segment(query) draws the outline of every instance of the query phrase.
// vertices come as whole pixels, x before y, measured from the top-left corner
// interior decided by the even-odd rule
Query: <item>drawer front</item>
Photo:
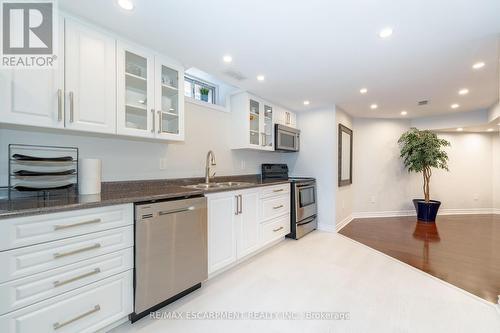
[[[265,186],[261,188],[261,192],[260,194],[261,198],[266,198],[290,193],[290,183],[285,183],[287,184],[283,184],[272,186]]]
[[[283,216],[265,223],[261,225],[261,241],[262,245],[269,243],[283,237],[289,233],[290,233],[290,215],[285,215]]]
[[[3,314],[64,293],[113,275],[124,272],[133,268],[133,247],[83,261],[55,269],[8,282],[0,285],[0,314]]]
[[[129,225],[133,225],[133,204],[124,205],[101,207],[92,209],[78,210],[49,214],[30,216],[8,219],[0,223],[0,251],[7,250],[80,235]]]
[[[290,198],[289,194],[284,194],[286,195],[282,195],[261,200],[261,213],[260,220],[263,221],[269,220],[280,216],[286,214],[290,214]]]
[[[37,332],[61,332],[65,333],[76,332],[94,332],[121,319],[133,311],[132,270],[125,272],[47,300],[9,313],[0,317],[0,332],[32,333]]]
[[[76,237],[17,249],[8,251],[0,252],[0,283],[27,276],[77,262],[83,260],[124,249],[133,246],[133,226],[124,227]]]

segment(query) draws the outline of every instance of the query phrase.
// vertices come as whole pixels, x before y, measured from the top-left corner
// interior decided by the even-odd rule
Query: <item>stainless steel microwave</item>
[[[275,150],[279,151],[283,151],[298,152],[300,147],[300,130],[279,124],[275,124]]]

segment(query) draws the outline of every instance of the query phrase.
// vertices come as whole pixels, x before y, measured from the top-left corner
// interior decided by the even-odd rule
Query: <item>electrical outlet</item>
[[[475,193],[473,196],[473,200],[475,201],[478,201],[479,199],[479,194]]]
[[[165,158],[160,158],[160,170],[166,170],[167,168],[167,159]]]
[[[376,197],[374,196],[372,196],[370,200],[371,203],[374,204],[376,203]]]

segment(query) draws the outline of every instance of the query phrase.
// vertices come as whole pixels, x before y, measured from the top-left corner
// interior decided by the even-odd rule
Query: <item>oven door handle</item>
[[[317,185],[313,184],[306,184],[302,185],[297,185],[296,188],[301,190],[309,188],[313,188]]]
[[[307,224],[313,222],[316,218],[316,216],[312,216],[314,217],[311,217],[304,221],[296,224],[298,225],[296,226],[299,226]]]

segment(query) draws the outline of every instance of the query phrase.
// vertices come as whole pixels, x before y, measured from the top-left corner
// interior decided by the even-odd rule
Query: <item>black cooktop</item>
[[[287,164],[261,164],[261,171],[262,179],[286,179],[292,182],[298,182],[313,181],[316,179],[309,177],[289,177],[288,172],[288,168]]]

